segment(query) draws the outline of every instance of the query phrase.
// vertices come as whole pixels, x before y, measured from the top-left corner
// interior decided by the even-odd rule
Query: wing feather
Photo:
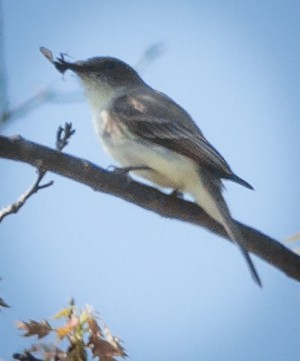
[[[134,91],[128,94],[115,99],[109,110],[114,119],[117,119],[128,128],[130,132],[153,143],[161,145],[192,159],[201,167],[203,167],[220,178],[230,179],[248,188],[253,189],[251,185],[234,174],[225,160],[217,150],[209,143],[188,113],[171,99],[164,94],[149,88],[149,91],[140,92]]]

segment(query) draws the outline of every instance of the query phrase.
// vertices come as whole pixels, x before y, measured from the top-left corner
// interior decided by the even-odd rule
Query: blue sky
[[[19,337],[14,325],[15,320],[39,319],[52,315],[73,296],[79,305],[92,304],[100,313],[113,332],[123,339],[131,360],[234,360],[295,360],[299,354],[300,320],[300,285],[257,258],[253,257],[264,284],[262,291],[251,281],[247,267],[237,248],[203,229],[179,222],[165,219],[116,198],[98,193],[50,173],[46,179],[55,181],[55,185],[33,197],[19,214],[5,219],[1,226],[1,296],[13,307],[0,313],[0,359],[9,360],[12,353],[21,351],[30,342]],[[227,181],[225,196],[235,217],[281,241],[299,230],[300,163],[299,154],[300,75],[299,71],[300,45],[300,2],[291,0],[241,1],[88,1],[29,1],[3,0],[5,52],[10,105],[15,106],[50,84],[58,93],[81,92],[77,79],[68,73],[63,79],[37,50],[42,44],[57,54],[65,51],[77,60],[99,55],[112,55],[134,65],[148,46],[158,42],[165,42],[165,52],[141,75],[151,86],[168,94],[189,112],[208,138],[223,155],[236,173],[254,186],[254,193]],[[20,119],[15,120],[2,131],[6,135],[20,134],[28,139],[53,147],[57,127],[65,122],[72,122],[77,131],[65,152],[85,158],[105,167],[114,163],[102,150],[94,134],[88,105],[83,101],[64,104],[48,103]],[[1,187],[0,206],[5,205],[15,200],[34,180],[34,169],[26,165],[0,160]]]

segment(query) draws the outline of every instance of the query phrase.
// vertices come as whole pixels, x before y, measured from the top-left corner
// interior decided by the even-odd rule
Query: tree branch
[[[214,233],[222,236],[228,239],[227,235],[222,226],[209,217],[199,206],[194,203],[165,194],[156,189],[125,177],[120,174],[103,169],[90,162],[52,149],[26,140],[21,137],[6,137],[0,136],[0,157],[13,160],[24,162],[45,171],[50,171],[91,187],[92,189],[116,196],[141,207],[145,209],[150,210],[164,217],[176,219],[204,227]],[[249,251],[255,254],[283,272],[288,276],[296,280],[300,281],[300,257],[273,239],[255,229],[238,222],[243,236],[242,245]]]

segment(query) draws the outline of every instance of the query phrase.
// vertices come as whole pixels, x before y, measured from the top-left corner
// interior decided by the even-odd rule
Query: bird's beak
[[[62,53],[57,59],[53,61],[53,63],[56,69],[63,74],[66,70],[71,70],[75,72],[76,73],[79,71],[80,67],[80,65],[76,63],[67,62],[64,58],[64,56]]]

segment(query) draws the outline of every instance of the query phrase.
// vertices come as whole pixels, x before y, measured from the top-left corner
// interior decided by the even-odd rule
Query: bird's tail
[[[228,211],[227,214],[223,214],[226,212],[221,211],[221,216],[223,220],[222,224],[227,233],[231,240],[235,242],[239,248],[246,261],[253,279],[261,288],[262,284],[260,278],[252,260],[248,251],[241,245],[240,241],[242,238],[241,232],[239,231],[238,227],[235,223],[235,222],[230,215]],[[226,208],[228,207],[225,204]]]
[[[222,185],[220,180],[213,178],[208,175],[201,174],[200,179],[200,183],[197,189],[192,189],[190,192],[194,197],[199,206],[204,209],[206,213],[223,226],[227,234],[232,241],[237,244],[247,263],[253,280],[261,287],[262,283],[251,258],[249,254],[242,244],[241,245],[242,236],[238,226],[233,219],[222,195],[221,189]]]

